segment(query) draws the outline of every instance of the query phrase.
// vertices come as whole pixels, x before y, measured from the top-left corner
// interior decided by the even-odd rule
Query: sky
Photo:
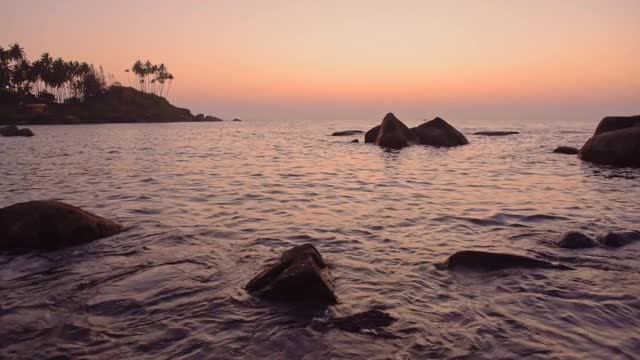
[[[19,42],[32,60],[44,52],[70,60],[83,60],[101,66],[123,84],[130,83],[124,70],[139,59],[166,64],[175,77],[168,99],[175,105],[224,118],[261,119],[350,120],[371,119],[379,122],[386,112],[394,112],[402,118],[429,119],[439,115],[447,120],[596,121],[606,115],[640,114],[640,0],[454,0],[336,1],[226,0],[106,0],[0,0],[0,46]]]

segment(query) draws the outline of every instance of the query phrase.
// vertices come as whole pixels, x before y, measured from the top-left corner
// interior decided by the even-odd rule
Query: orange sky
[[[100,64],[125,85],[128,80],[123,70],[139,58],[166,63],[176,78],[169,97],[175,104],[223,117],[265,118],[294,117],[319,118],[368,118],[392,111],[419,118],[439,115],[471,120],[543,117],[547,120],[596,120],[606,114],[640,113],[640,0],[499,1],[288,1],[118,0],[102,1],[56,0],[3,0],[0,4],[0,45],[20,42],[32,58],[47,50],[54,55]]]

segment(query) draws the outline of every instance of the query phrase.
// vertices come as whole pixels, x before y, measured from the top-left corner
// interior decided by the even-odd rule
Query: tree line
[[[97,68],[85,62],[67,61],[59,57],[55,59],[45,52],[36,61],[31,61],[27,58],[24,49],[17,42],[6,49],[0,46],[0,86],[4,91],[9,90],[21,95],[33,95],[46,102],[67,102],[75,100],[82,101],[88,97],[100,93],[106,89],[107,83],[102,67]]]
[[[85,62],[67,61],[59,57],[54,59],[46,52],[33,62],[28,59],[24,50],[17,42],[5,48],[0,45],[0,93],[10,91],[22,97],[35,97],[40,101],[65,103],[63,102],[83,101],[89,97],[106,91],[108,83],[101,65],[97,68]],[[130,69],[126,69],[127,75],[132,71],[137,77],[137,90],[161,96],[167,96],[169,92],[174,76],[169,73],[165,64],[154,65],[148,60],[144,62],[137,60]],[[120,84],[115,82],[113,75],[109,75],[110,83],[120,86]]]

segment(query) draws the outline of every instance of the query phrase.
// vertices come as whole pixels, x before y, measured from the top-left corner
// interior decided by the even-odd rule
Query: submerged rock
[[[10,137],[22,136],[23,137],[29,137],[34,136],[34,134],[30,129],[26,128],[19,128],[15,125],[9,125],[4,127],[0,127],[0,134],[1,136]]]
[[[595,241],[586,235],[582,233],[574,231],[565,233],[558,244],[558,246],[562,248],[572,249],[589,248],[595,247],[597,245]]]
[[[357,139],[355,139],[349,142],[353,143],[359,143],[359,140]]]
[[[377,136],[375,140],[375,144],[382,147],[394,149],[398,149],[418,143],[418,139],[411,129],[410,129],[403,123],[392,113],[388,113],[384,118],[380,126]]]
[[[295,302],[326,304],[335,304],[339,301],[334,293],[327,266],[317,249],[312,244],[304,244],[285,251],[277,261],[270,265],[247,284],[244,288],[251,294],[268,299]]]
[[[0,209],[0,249],[7,250],[33,249],[38,250],[52,250],[87,242],[113,235],[122,231],[123,227],[116,223],[85,211],[79,208],[57,201],[31,201],[16,204]]]
[[[609,131],[608,128],[615,128],[609,121],[603,130],[599,125],[595,135],[588,140],[581,148],[579,154],[579,158],[585,161],[609,165],[636,167],[640,167],[640,127],[632,122],[622,122],[625,124],[635,124],[629,127]]]
[[[505,136],[510,135],[519,134],[519,132],[513,131],[481,131],[473,134],[473,135],[492,136]]]
[[[236,118],[231,121],[235,122],[240,122],[243,120]]]
[[[346,130],[344,131],[340,131],[332,133],[331,136],[347,136],[356,135],[364,133],[363,131],[359,130]]]
[[[330,323],[330,326],[345,331],[353,333],[362,333],[372,335],[380,335],[384,337],[397,337],[381,329],[390,325],[398,320],[389,314],[380,310],[375,309],[352,315],[333,319]]]
[[[576,155],[580,152],[579,151],[578,149],[574,147],[564,146],[559,146],[561,147],[557,147],[553,152],[553,153],[557,153],[571,155]]]
[[[469,143],[465,136],[444,120],[438,117],[434,118],[434,119],[424,123],[412,129],[418,138],[420,144],[441,147],[449,147],[465,145]]]
[[[597,239],[602,245],[609,247],[621,247],[640,240],[640,231],[620,231],[618,232],[610,232],[604,235],[598,236]]]
[[[437,264],[436,267],[440,269],[446,269],[455,270],[460,268],[484,271],[492,271],[513,268],[531,268],[554,269],[567,270],[572,268],[567,266],[553,263],[524,256],[511,254],[480,251],[461,251],[457,252],[451,256],[442,264]]]

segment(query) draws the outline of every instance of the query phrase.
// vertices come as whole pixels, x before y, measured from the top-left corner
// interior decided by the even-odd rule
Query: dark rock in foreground
[[[595,241],[583,233],[572,231],[565,234],[557,245],[562,248],[572,249],[591,248],[597,245]]]
[[[580,152],[579,151],[577,148],[565,146],[559,146],[561,147],[557,147],[553,152],[553,153],[557,153],[571,155],[576,155]]]
[[[393,317],[389,314],[380,310],[375,309],[349,316],[333,319],[330,324],[333,327],[345,331],[353,333],[361,333],[381,336],[391,338],[395,336],[381,329],[394,323],[397,319]]]
[[[413,132],[417,135],[420,144],[441,147],[449,147],[465,145],[469,143],[465,136],[444,120],[438,117],[434,118],[434,119],[424,123],[412,129]]]
[[[633,116],[629,117],[607,117],[601,120],[594,134],[581,148],[579,154],[580,159],[590,162],[609,165],[636,167],[640,167],[640,116]]]
[[[352,143],[359,143],[359,140],[357,139],[355,139],[350,142]]]
[[[482,132],[477,132],[472,135],[492,136],[505,136],[510,135],[519,134],[519,132],[513,131],[480,131]]]
[[[467,269],[485,271],[493,271],[511,268],[548,269],[554,269],[567,270],[572,268],[564,265],[557,264],[524,256],[511,254],[487,252],[483,251],[459,251],[452,255],[442,264],[437,264],[436,267],[440,269],[448,269],[452,270],[461,269]]]
[[[293,248],[284,252],[276,262],[270,265],[247,284],[244,288],[254,295],[268,299],[295,302],[322,304],[335,304],[339,301],[334,293],[327,266],[319,252],[313,245],[305,244]]]
[[[418,143],[418,139],[411,129],[410,129],[403,123],[392,113],[388,113],[384,118],[380,126],[380,129],[375,140],[375,144],[382,147],[394,149],[400,149]]]
[[[609,247],[621,247],[640,240],[640,231],[621,231],[619,232],[610,232],[602,236],[598,236],[597,240],[603,245]]]
[[[21,129],[19,128],[15,125],[9,125],[4,127],[0,127],[0,135],[6,137],[17,137],[15,136],[29,137],[34,136],[34,134],[31,130],[27,128],[23,128]]]
[[[52,250],[83,243],[110,236],[122,231],[123,227],[116,223],[85,211],[79,208],[57,201],[32,201],[13,205],[0,209],[0,250]]]
[[[346,130],[344,131],[340,131],[332,133],[331,136],[347,136],[356,135],[364,133],[363,131],[359,130]]]

